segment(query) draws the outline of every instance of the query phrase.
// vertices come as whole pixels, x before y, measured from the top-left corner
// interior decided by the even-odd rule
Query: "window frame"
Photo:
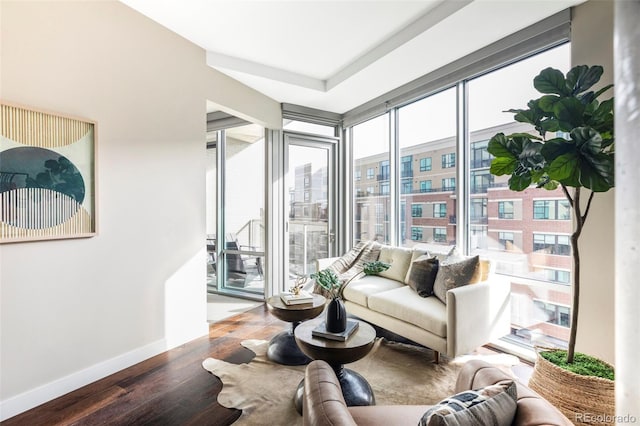
[[[420,158],[420,164],[419,168],[420,172],[431,171],[432,171],[432,157],[422,157],[424,158]]]

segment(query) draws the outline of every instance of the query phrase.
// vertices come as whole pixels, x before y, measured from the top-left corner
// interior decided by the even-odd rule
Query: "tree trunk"
[[[571,244],[573,260],[573,292],[572,313],[570,327],[570,336],[568,344],[567,361],[569,363],[573,363],[574,357],[577,330],[579,306],[580,282],[580,263],[578,243],[578,239],[579,235],[576,230],[571,236]]]
[[[575,188],[573,201],[565,190],[573,209],[574,216],[576,220],[575,230],[571,236],[571,243],[573,262],[573,284],[572,311],[570,327],[570,336],[568,344],[567,359],[567,363],[573,363],[574,359],[578,320],[580,293],[580,260],[578,243],[589,209],[593,195],[592,191],[583,217],[580,202],[580,187]]]

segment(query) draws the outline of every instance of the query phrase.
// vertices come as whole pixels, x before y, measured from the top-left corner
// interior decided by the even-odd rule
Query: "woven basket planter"
[[[529,387],[555,406],[570,420],[577,425],[614,425],[615,407],[614,381],[598,377],[579,375],[559,367],[542,357],[538,351],[534,370],[529,382]]]

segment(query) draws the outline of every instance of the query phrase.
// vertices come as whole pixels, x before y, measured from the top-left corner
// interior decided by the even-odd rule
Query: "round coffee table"
[[[310,303],[291,305],[286,305],[281,299],[278,294],[267,299],[267,306],[271,314],[280,320],[293,323],[291,329],[283,331],[272,338],[269,344],[267,355],[269,359],[280,364],[289,365],[303,365],[308,364],[311,360],[301,351],[296,343],[294,336],[294,331],[301,322],[317,317],[324,309],[326,300],[322,295],[313,294],[313,301]]]
[[[306,321],[294,330],[295,339],[302,352],[311,358],[323,360],[332,366],[339,380],[347,406],[358,406],[375,405],[375,398],[371,387],[365,378],[353,370],[344,368],[344,364],[355,362],[368,354],[372,348],[376,335],[375,329],[367,323],[358,320],[359,324],[358,329],[344,342],[331,340],[312,336],[312,330],[322,322],[322,320]],[[295,403],[297,411],[302,413],[302,401],[304,390],[304,380],[299,384],[295,397]]]

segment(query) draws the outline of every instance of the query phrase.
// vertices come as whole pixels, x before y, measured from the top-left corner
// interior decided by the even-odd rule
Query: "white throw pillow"
[[[412,256],[412,250],[407,248],[386,246],[382,246],[378,260],[385,263],[390,264],[390,268],[378,274],[379,276],[405,283],[405,278],[411,262]]]

